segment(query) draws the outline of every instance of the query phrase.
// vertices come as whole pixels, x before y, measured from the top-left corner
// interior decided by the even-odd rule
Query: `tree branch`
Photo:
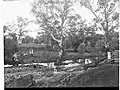
[[[112,26],[109,30],[110,31],[114,29],[118,26],[119,26],[119,22],[116,26]]]
[[[97,19],[99,18],[95,13],[94,11],[90,9],[90,11],[94,14]]]
[[[111,11],[108,15],[108,17],[118,8],[116,7],[115,9]]]
[[[91,7],[90,3],[88,3],[90,7],[91,8],[89,8],[85,6],[87,8],[94,14],[97,19],[98,19],[98,17],[94,11],[93,10],[92,5]]]
[[[63,41],[61,40],[59,40],[54,37],[52,33],[51,34],[52,39],[58,42],[58,43]]]

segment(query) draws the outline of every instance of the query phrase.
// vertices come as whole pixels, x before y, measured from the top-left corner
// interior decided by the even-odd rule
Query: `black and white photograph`
[[[119,88],[119,10],[120,6],[119,4],[119,0],[2,0],[2,27],[3,35],[2,33],[3,41],[3,59],[0,60],[3,62],[4,74],[4,89],[11,88],[59,88],[66,87],[64,88],[79,87],[115,87]]]

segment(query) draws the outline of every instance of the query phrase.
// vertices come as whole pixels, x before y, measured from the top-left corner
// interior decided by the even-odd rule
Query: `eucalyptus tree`
[[[52,35],[53,33],[57,35],[54,35],[56,38],[60,39],[60,37],[63,37],[66,31],[66,27],[65,26],[69,17],[71,14],[73,2],[72,0],[35,0],[32,5],[33,6],[32,11],[33,15],[35,15],[36,19],[36,24],[37,22],[40,26],[40,29],[44,31],[49,34],[51,34],[48,32],[52,32]]]
[[[33,37],[32,37],[28,35],[26,36],[22,39],[22,43],[33,43],[34,40]]]
[[[7,34],[8,35],[14,38],[15,39],[17,39],[16,42],[19,43],[17,42],[22,40],[22,36],[23,38],[28,31],[26,28],[27,26],[31,21],[30,22],[27,18],[23,18],[19,16],[18,15],[17,20],[15,23],[10,24],[6,26],[7,28],[7,30],[4,29]]]
[[[60,55],[61,58],[63,55],[64,50],[63,47],[63,39],[65,36],[67,32],[66,25],[66,24],[68,20],[70,15],[71,15],[71,11],[73,10],[72,8],[74,1],[72,0],[35,0],[32,4],[32,10],[31,10],[33,14],[36,18],[36,23],[39,24],[40,28],[43,32],[45,32],[46,35],[45,36],[46,40],[45,41],[47,42],[52,39],[52,40],[56,41],[58,45],[61,49],[60,52],[63,52]]]
[[[92,12],[95,17],[94,20],[97,26],[98,28],[99,26],[99,29],[104,31],[105,40],[105,44],[106,46],[106,42],[110,40],[111,38],[110,39],[110,34],[116,30],[117,28],[118,30],[119,24],[119,13],[117,12],[118,6],[118,0],[80,0],[80,5],[83,6]]]
[[[25,36],[25,34],[29,31],[27,30],[26,29],[27,25],[31,22],[26,18],[18,17],[17,18],[16,30],[15,30],[17,34],[18,38],[17,39],[21,41],[23,36]]]

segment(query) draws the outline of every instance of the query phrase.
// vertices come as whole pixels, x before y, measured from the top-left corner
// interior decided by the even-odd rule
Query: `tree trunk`
[[[96,60],[94,60],[94,63],[90,64],[92,63],[84,65],[83,67],[85,71],[89,68],[92,67],[97,67],[98,66],[100,62],[102,62],[108,58],[104,57],[103,58]]]

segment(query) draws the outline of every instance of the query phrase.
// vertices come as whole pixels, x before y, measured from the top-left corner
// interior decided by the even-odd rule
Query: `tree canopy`
[[[118,8],[118,0],[81,0],[80,2],[81,6],[84,6],[85,7],[92,12],[95,17],[93,20],[95,21],[97,26],[100,30],[104,31],[105,35],[105,45],[106,43],[106,42],[111,40],[110,36],[111,34],[112,33],[116,30],[114,29],[118,29],[119,24],[118,20],[119,22],[119,14],[116,9]]]

